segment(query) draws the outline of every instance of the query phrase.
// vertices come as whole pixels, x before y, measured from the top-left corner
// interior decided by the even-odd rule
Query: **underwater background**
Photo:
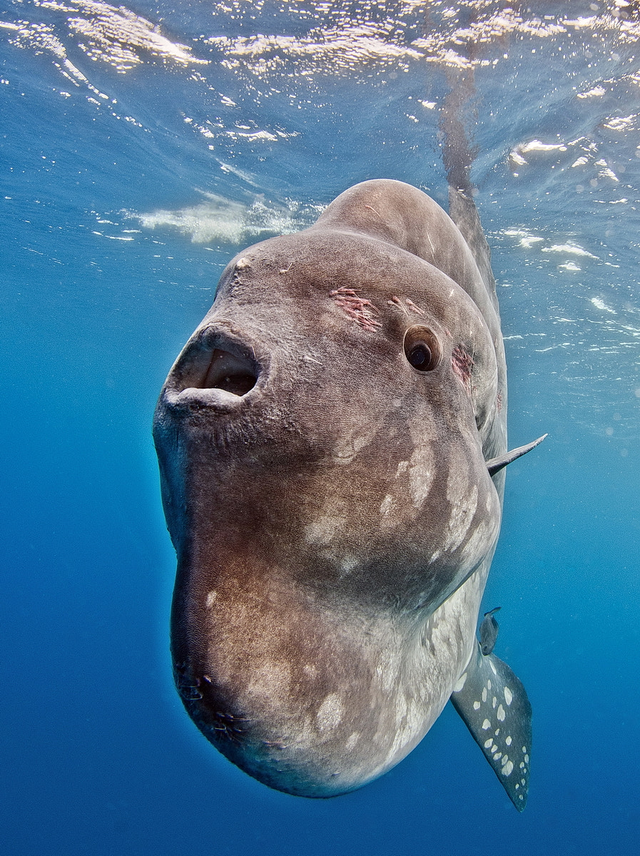
[[[640,668],[640,447],[640,5],[636,2],[448,2],[337,0],[157,0],[116,6],[94,0],[0,0],[0,342],[1,348],[0,849],[6,856],[179,854],[194,856],[440,854],[620,854],[640,848]],[[351,795],[314,802],[271,791],[232,766],[197,733],[172,685],[167,626],[176,560],[164,525],[150,425],[157,395],[174,358],[213,300],[218,275],[235,252],[261,238],[306,227],[339,192],[364,179],[387,176],[417,185],[447,207],[438,112],[462,73],[475,84],[466,115],[478,151],[472,173],[498,285],[509,370],[510,447],[550,434],[544,444],[508,469],[503,528],[483,607],[502,606],[497,651],[526,685],[535,712],[531,788],[527,810],[518,816],[451,704],[417,749],[389,774]]]

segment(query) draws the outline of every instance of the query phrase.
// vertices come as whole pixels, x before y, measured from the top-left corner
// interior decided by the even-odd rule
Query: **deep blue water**
[[[2,329],[0,693],[0,849],[11,856],[134,854],[340,854],[617,854],[638,849],[640,586],[639,578],[640,242],[640,16],[635,3],[612,2],[506,3],[335,2],[136,2],[125,9],[87,0],[0,0]],[[356,793],[327,801],[308,801],[272,792],[234,768],[197,733],[172,686],[167,628],[175,560],[162,517],[150,423],[157,394],[174,357],[209,306],[225,261],[260,236],[303,227],[339,192],[363,178],[392,177],[418,185],[446,203],[437,114],[462,56],[475,67],[478,207],[493,251],[510,371],[510,434],[512,447],[549,432],[545,445],[509,467],[503,529],[484,604],[502,606],[497,652],[523,679],[535,710],[531,793],[525,814],[517,814],[450,705],[419,747],[391,773]]]

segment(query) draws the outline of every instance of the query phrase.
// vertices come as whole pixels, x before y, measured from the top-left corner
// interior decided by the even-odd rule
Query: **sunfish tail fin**
[[[524,809],[528,795],[532,728],[531,730],[532,709],[524,687],[508,665],[492,654],[484,655],[477,644],[475,651],[467,668],[451,696],[451,701],[486,757],[515,807],[520,811]]]

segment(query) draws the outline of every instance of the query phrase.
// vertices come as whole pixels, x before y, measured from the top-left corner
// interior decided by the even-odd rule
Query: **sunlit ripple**
[[[67,0],[63,3],[52,0],[33,0],[33,7],[61,13],[69,34],[82,39],[77,46],[91,59],[106,62],[122,73],[144,62],[145,55],[171,62],[183,67],[196,63],[202,64],[208,61],[193,57],[191,47],[172,41],[162,33],[156,25],[123,6],[115,7],[97,0]],[[62,59],[66,59],[67,50],[60,34],[56,32],[52,25],[35,22],[21,21],[12,41],[20,46],[47,51]]]

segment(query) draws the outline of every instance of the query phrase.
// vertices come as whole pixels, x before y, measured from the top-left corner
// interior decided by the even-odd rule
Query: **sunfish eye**
[[[426,371],[432,360],[432,354],[430,348],[424,343],[420,342],[413,346],[407,356],[408,360],[413,367],[419,370]]]
[[[439,342],[432,330],[422,326],[413,326],[406,331],[404,342],[404,353],[411,366],[421,372],[431,371],[437,367],[440,361],[441,353]]]

